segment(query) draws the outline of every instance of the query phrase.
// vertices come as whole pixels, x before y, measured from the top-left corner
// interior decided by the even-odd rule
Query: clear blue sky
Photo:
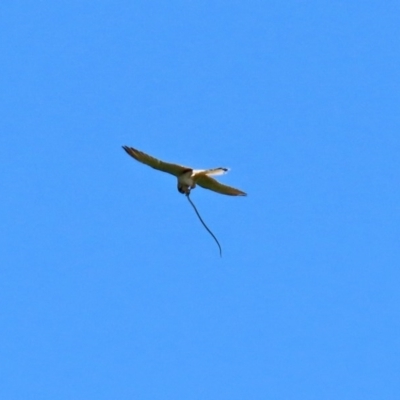
[[[0,350],[0,399],[46,399],[181,399],[384,400],[400,398],[400,6],[398,1],[28,1],[2,1],[0,8],[0,155],[1,159]],[[137,163],[120,148],[126,144],[167,160],[199,168],[226,166],[232,170],[220,180],[248,192],[248,197],[228,197],[196,187],[191,198],[223,246],[223,259],[184,196],[177,192],[175,179]]]

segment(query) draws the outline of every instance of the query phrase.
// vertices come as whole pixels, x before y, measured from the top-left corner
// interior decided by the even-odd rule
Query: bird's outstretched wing
[[[246,193],[238,189],[222,184],[213,178],[204,174],[199,174],[195,176],[195,181],[198,185],[202,187],[222,194],[234,196],[246,196]]]
[[[153,157],[147,154],[128,146],[122,146],[125,151],[131,156],[138,161],[147,165],[153,168],[164,172],[169,173],[175,176],[179,176],[186,171],[191,170],[191,168],[182,166],[181,165],[164,162]]]

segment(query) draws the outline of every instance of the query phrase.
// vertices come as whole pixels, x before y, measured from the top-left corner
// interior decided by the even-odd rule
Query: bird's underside
[[[136,160],[145,164],[153,168],[176,176],[178,180],[178,188],[179,192],[189,195],[191,189],[195,188],[197,184],[202,187],[222,194],[234,196],[246,196],[246,193],[238,189],[222,184],[210,176],[215,176],[224,174],[229,170],[226,168],[222,168],[222,167],[204,170],[196,169],[162,161],[131,147],[126,146],[122,146],[125,151]]]

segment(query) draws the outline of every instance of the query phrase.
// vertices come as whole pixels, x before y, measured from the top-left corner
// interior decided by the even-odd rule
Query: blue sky
[[[0,331],[0,397],[6,399],[342,399],[398,399],[400,388],[400,228],[399,154],[400,150],[400,7],[398,2],[290,1],[86,1],[46,2],[5,0],[0,7],[0,109],[1,204]],[[200,168],[226,166],[232,169],[221,181],[249,192],[247,197],[234,198],[196,188],[191,195],[202,216],[222,244],[223,258],[185,198],[177,190],[174,178],[141,165],[124,153],[120,146],[129,145],[169,161]]]

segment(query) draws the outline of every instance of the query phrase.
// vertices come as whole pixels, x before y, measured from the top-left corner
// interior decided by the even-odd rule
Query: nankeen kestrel
[[[246,193],[240,190],[220,183],[210,176],[222,175],[227,172],[228,168],[220,167],[206,170],[194,169],[176,164],[164,162],[131,147],[126,146],[122,146],[125,151],[136,160],[145,164],[153,168],[173,175],[177,177],[178,181],[177,187],[179,192],[187,195],[190,194],[190,190],[196,187],[196,184],[202,187],[222,194],[236,196],[246,196]]]

